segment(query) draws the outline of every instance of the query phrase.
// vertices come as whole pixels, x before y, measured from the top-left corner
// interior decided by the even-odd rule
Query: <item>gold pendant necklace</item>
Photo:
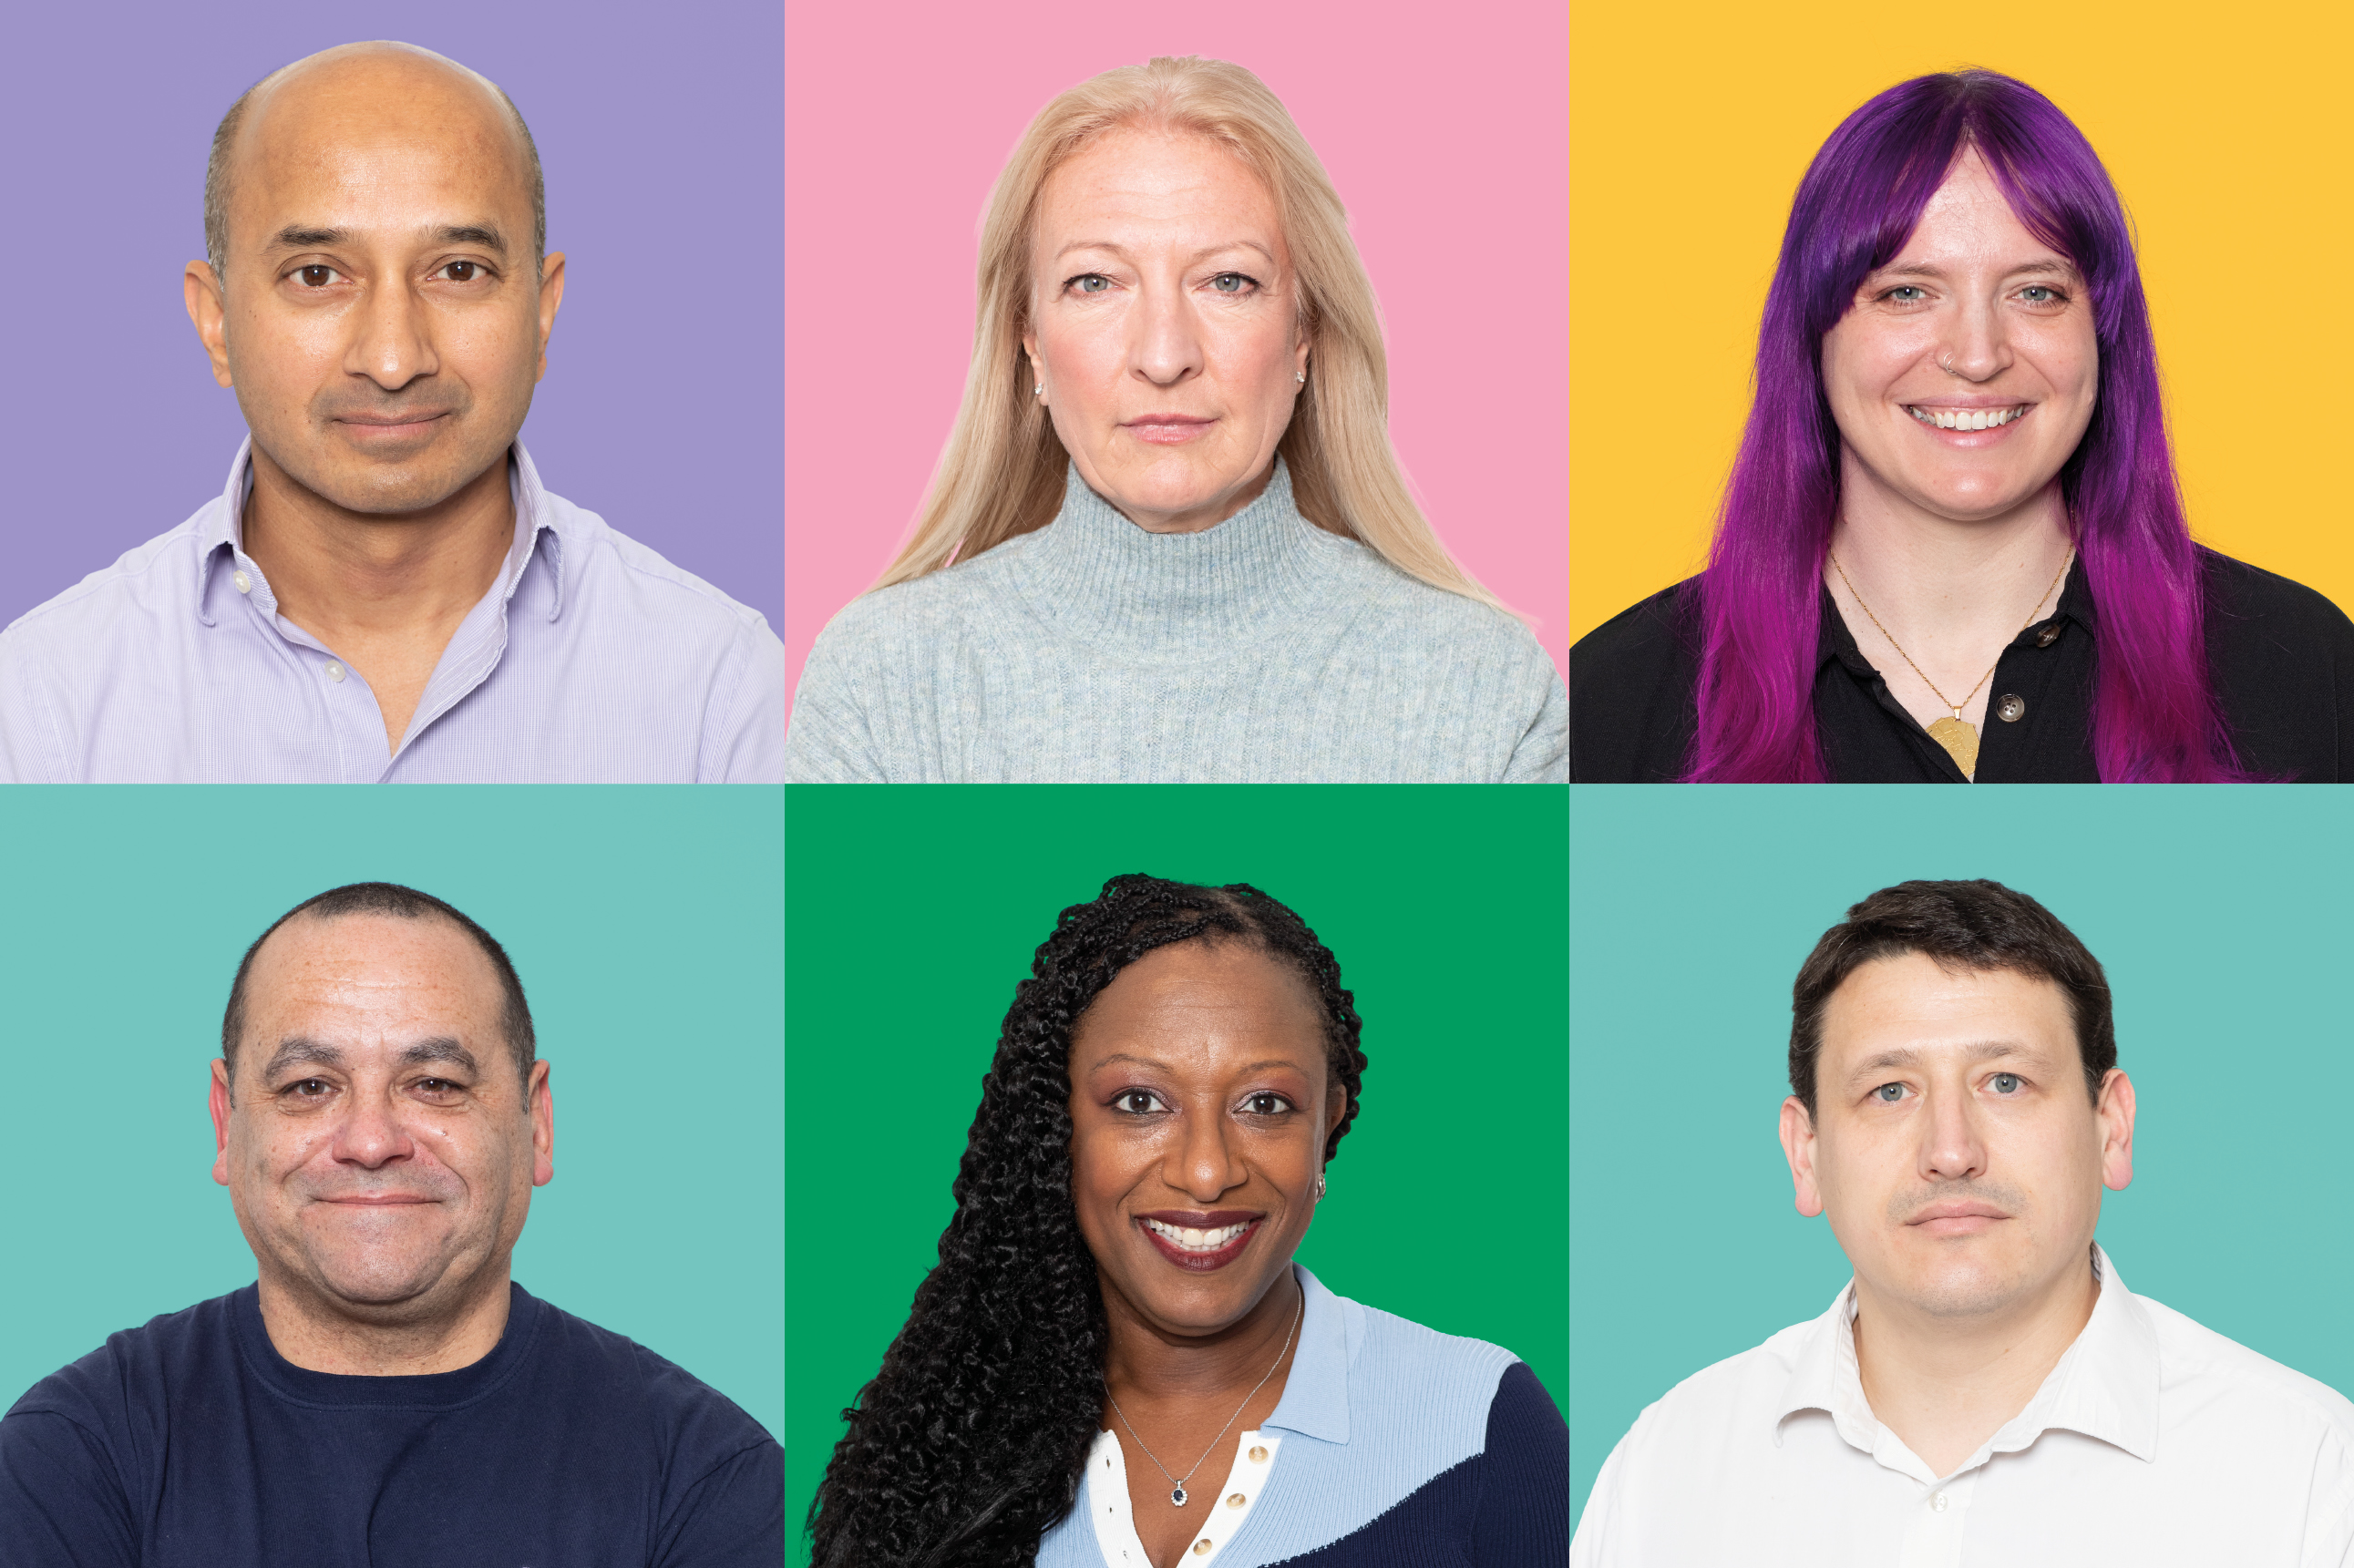
[[[1952,710],[1951,716],[1940,718],[1926,726],[1926,733],[1946,751],[1967,778],[1973,781],[1981,742],[1978,729],[1963,719],[1960,715],[1999,667],[2000,655],[1957,704],[1947,698],[1878,620],[1833,555],[1829,556],[1831,565],[1849,592],[1877,630],[1943,705]],[[2033,625],[2045,601],[2060,585],[2073,560],[2073,546],[2056,576],[2038,600],[2022,630]]]

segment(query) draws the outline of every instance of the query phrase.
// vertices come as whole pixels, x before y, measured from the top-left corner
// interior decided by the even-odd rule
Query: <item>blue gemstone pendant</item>
[[[1173,1505],[1181,1508],[1186,1506],[1188,1499],[1188,1494],[1182,1484],[1173,1488],[1171,1494],[1171,1499]]]

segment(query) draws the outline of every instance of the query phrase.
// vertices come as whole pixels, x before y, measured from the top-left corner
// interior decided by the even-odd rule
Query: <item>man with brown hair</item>
[[[1602,1469],[1572,1546],[1575,1568],[1691,1563],[1972,1568],[2028,1563],[2334,1565],[2354,1562],[2354,1404],[2129,1289],[2094,1238],[2104,1189],[2122,1190],[2133,1178],[2134,1087],[2117,1063],[2109,992],[2102,968],[2073,933],[2033,899],[1991,882],[1909,882],[1873,894],[1823,936],[1797,978],[1781,1133],[1800,1213],[1827,1216],[1855,1275],[1824,1315],[1690,1378],[1644,1412]]]

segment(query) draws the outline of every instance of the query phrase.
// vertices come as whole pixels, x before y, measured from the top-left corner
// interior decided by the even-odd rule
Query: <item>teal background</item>
[[[256,1273],[224,1189],[214,1184],[207,1087],[229,982],[245,947],[290,906],[336,884],[377,878],[413,885],[461,908],[502,941],[524,980],[555,1096],[557,1179],[535,1193],[514,1274],[534,1293],[673,1360],[782,1434],[781,793],[775,788],[649,789],[563,786],[352,790],[325,788],[16,788],[0,794],[0,1058],[10,1091],[0,1151],[0,1252],[8,1270],[0,1330],[0,1404],[120,1330],[249,1283]]]
[[[949,1191],[1006,1008],[1062,907],[1093,899],[1109,875],[1131,871],[1211,884],[1248,881],[1294,907],[1335,953],[1364,1022],[1363,1108],[1330,1168],[1331,1191],[1298,1256],[1337,1293],[1446,1331],[1501,1343],[1522,1357],[1561,1403],[1567,1372],[1567,787],[888,787],[788,786],[788,1521],[796,1537],[850,1404],[899,1329],[953,1208]]]
[[[2113,990],[2120,1062],[2138,1091],[2134,1182],[2105,1197],[2098,1235],[2130,1287],[2299,1371],[2354,1393],[2354,1341],[2344,1327],[2354,1255],[2345,1244],[2342,1107],[2354,1094],[2345,1009],[2354,815],[2338,789],[2072,786],[1925,790],[1894,787],[1576,787],[1572,806],[1572,1506],[1581,1510],[1601,1462],[1641,1410],[1685,1377],[1825,1309],[1850,1275],[1825,1221],[1798,1217],[1776,1129],[1786,1082],[1790,985],[1816,938],[1871,891],[1909,878],[1991,877],[2038,898],[2073,930],[2105,966]]]

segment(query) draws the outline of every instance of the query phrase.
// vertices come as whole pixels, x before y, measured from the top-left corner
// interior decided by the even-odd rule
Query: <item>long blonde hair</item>
[[[1344,208],[1320,163],[1277,97],[1245,68],[1196,57],[1163,58],[1105,72],[1059,95],[1034,119],[1002,173],[991,196],[981,238],[974,349],[962,403],[912,535],[874,587],[912,580],[1049,524],[1060,510],[1068,457],[1043,408],[1031,397],[1022,355],[1030,302],[1031,243],[1038,196],[1051,173],[1094,138],[1120,126],[1188,131],[1215,139],[1245,162],[1274,194],[1299,283],[1301,332],[1310,344],[1310,377],[1279,444],[1299,512],[1319,528],[1364,543],[1398,568],[1437,588],[1503,608],[1448,555],[1411,496],[1386,433],[1386,359],[1373,292],[1347,228]]]

